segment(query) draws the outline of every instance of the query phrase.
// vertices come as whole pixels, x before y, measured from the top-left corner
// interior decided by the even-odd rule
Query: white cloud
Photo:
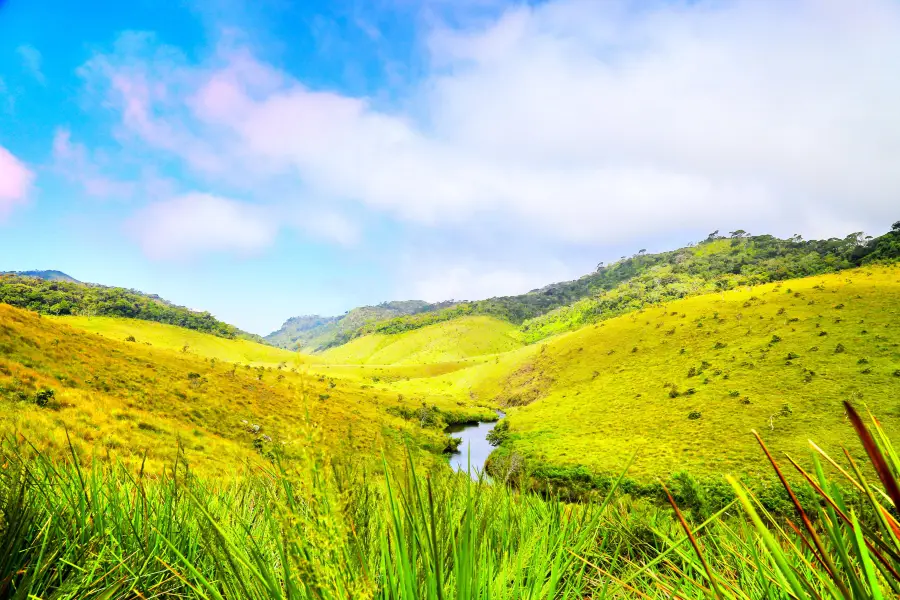
[[[18,159],[6,149],[0,146],[0,221],[4,220],[15,207],[26,203],[28,195],[35,177],[33,172]]]
[[[46,84],[46,79],[41,69],[42,59],[42,55],[37,49],[29,45],[21,45],[17,47],[16,51],[22,61],[23,65],[30,75],[36,79],[40,84]]]
[[[202,193],[189,193],[167,200],[153,203],[143,208],[128,224],[128,228],[136,237],[145,253],[152,258],[167,260],[188,260],[206,252],[230,252],[240,255],[254,254],[272,243],[277,233],[277,227],[270,216],[258,207],[230,199]]]
[[[514,222],[525,236],[537,234],[566,243],[620,243],[688,229],[737,227],[781,233],[824,228],[822,234],[844,233],[847,221],[878,229],[895,219],[900,188],[900,78],[900,6],[889,0],[863,0],[853,3],[766,0],[656,4],[554,0],[536,7],[516,7],[479,29],[437,29],[428,36],[433,70],[402,110],[386,111],[363,99],[310,88],[239,48],[223,47],[205,64],[193,65],[177,52],[134,38],[118,55],[97,58],[83,70],[89,81],[106,83],[107,99],[121,110],[123,128],[145,144],[180,159],[205,177],[248,187],[284,177],[317,198],[357,203],[410,221],[461,228],[486,217]]]

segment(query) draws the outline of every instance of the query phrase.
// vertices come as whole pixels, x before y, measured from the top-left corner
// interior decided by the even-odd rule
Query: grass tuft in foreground
[[[320,455],[280,464],[240,481],[223,484],[197,478],[181,459],[160,479],[97,462],[82,468],[73,452],[71,461],[50,461],[21,443],[7,442],[0,465],[0,598],[317,598],[454,599],[489,598],[885,598],[900,595],[900,527],[897,516],[900,459],[875,418],[868,427],[848,404],[847,413],[868,454],[870,465],[860,466],[847,455],[844,466],[814,446],[813,473],[804,472],[792,458],[777,459],[759,442],[790,497],[797,498],[782,469],[796,469],[820,502],[812,510],[795,503],[796,515],[787,519],[769,514],[749,489],[733,480],[738,502],[704,521],[668,509],[613,493],[598,503],[569,504],[439,470],[418,474],[412,461],[397,471],[386,464],[374,475],[352,460],[326,462]],[[858,497],[852,499],[839,490],[850,486]]]

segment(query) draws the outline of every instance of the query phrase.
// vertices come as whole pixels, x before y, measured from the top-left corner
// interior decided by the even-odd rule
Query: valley
[[[111,483],[175,503],[179,477],[208,524],[180,507],[184,527],[165,539],[182,549],[164,559],[197,569],[213,569],[190,545],[189,529],[225,534],[211,544],[236,564],[228,572],[262,574],[268,568],[232,538],[242,529],[274,526],[281,517],[245,508],[234,514],[223,508],[245,498],[270,504],[298,526],[289,544],[311,551],[315,535],[341,547],[339,555],[278,559],[322,580],[334,598],[379,585],[360,575],[375,562],[391,561],[394,576],[421,590],[392,597],[412,598],[426,593],[417,570],[443,571],[439,563],[406,564],[377,538],[405,539],[407,526],[426,530],[486,527],[523,528],[518,560],[532,560],[529,573],[565,573],[565,594],[514,576],[519,597],[575,597],[594,587],[568,550],[579,548],[621,576],[664,594],[674,571],[645,572],[630,561],[659,559],[656,548],[665,548],[684,570],[698,567],[681,530],[719,517],[703,540],[731,540],[734,549],[713,552],[721,574],[695,573],[689,580],[698,587],[711,580],[736,591],[727,566],[736,554],[745,559],[771,525],[796,510],[792,486],[803,486],[799,502],[811,512],[830,494],[846,494],[882,477],[844,402],[872,415],[877,447],[898,466],[891,442],[900,436],[900,267],[892,260],[873,261],[798,277],[758,275],[772,257],[752,251],[754,242],[715,240],[671,254],[638,256],[604,288],[565,303],[540,300],[540,315],[510,317],[514,301],[437,307],[398,303],[414,313],[379,312],[342,341],[320,331],[315,352],[298,351],[256,336],[139,292],[82,285],[66,275],[52,281],[17,275],[0,278],[0,293],[33,309],[0,304],[0,432],[5,438],[0,483],[32,498],[33,512],[69,514],[68,497],[83,494],[88,505]],[[627,548],[628,561],[587,541],[585,529],[551,515],[569,514]],[[483,558],[496,575],[465,575],[487,589],[499,590],[511,563]],[[771,454],[796,460],[797,470],[780,479],[760,453],[759,433]],[[879,518],[878,499],[846,499],[870,526]],[[66,495],[43,495],[15,473],[49,481]],[[180,590],[178,579],[147,574],[133,580]],[[422,512],[423,495],[440,495],[444,513]],[[869,245],[900,249],[900,228]],[[446,549],[415,547],[429,555],[468,551],[457,538]],[[704,276],[682,268],[691,255],[712,271]],[[554,550],[541,549],[547,527],[564,542]],[[281,544],[269,529],[257,531],[271,552]],[[669,498],[687,513],[683,524],[668,513]],[[32,513],[7,502],[4,514],[23,519]],[[766,554],[766,578],[777,578],[778,561]],[[771,522],[758,531],[747,528],[754,514]],[[804,472],[817,474],[823,488],[806,487]],[[748,260],[739,274],[724,255]],[[502,517],[488,516],[486,503],[504,507]],[[125,498],[103,508],[113,520]],[[149,513],[140,528],[162,527]],[[84,520],[83,535],[104,537]],[[500,551],[480,536],[481,552]],[[853,475],[832,460],[843,455]],[[536,559],[539,553],[554,557],[553,565]],[[261,586],[271,574],[247,583]]]

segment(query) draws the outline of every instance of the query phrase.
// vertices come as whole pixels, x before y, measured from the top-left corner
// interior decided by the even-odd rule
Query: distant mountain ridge
[[[29,270],[24,271],[0,272],[0,275],[15,275],[27,277],[34,277],[49,281],[64,281],[72,283],[83,283],[78,280],[63,272],[56,270]]]

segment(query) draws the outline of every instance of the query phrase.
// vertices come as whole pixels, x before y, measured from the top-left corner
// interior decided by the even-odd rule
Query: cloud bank
[[[896,219],[900,184],[900,58],[900,5],[889,0],[845,2],[750,0],[657,3],[554,0],[535,6],[514,6],[476,27],[431,27],[422,38],[430,60],[427,72],[406,97],[393,104],[312,87],[242,47],[226,41],[198,63],[147,34],[125,34],[112,53],[98,55],[81,69],[86,82],[119,117],[119,138],[152,151],[188,170],[199,182],[229,189],[229,196],[259,202],[257,189],[296,199],[298,209],[337,216],[322,221],[333,239],[350,241],[358,235],[342,214],[349,207],[382,214],[413,227],[456,229],[462,239],[471,224],[501,220],[519,232],[520,239],[560,246],[642,244],[652,237],[729,227],[828,236],[854,229],[880,230]],[[215,232],[183,241],[189,251],[260,249],[276,226],[249,203],[194,194],[192,204],[182,199],[148,207],[138,240],[155,257],[169,254],[154,245],[153,224],[178,239],[183,233],[166,214],[185,209],[184,218],[209,220],[221,209]],[[489,293],[490,286],[476,285],[472,292]],[[437,295],[429,282],[421,292]]]

